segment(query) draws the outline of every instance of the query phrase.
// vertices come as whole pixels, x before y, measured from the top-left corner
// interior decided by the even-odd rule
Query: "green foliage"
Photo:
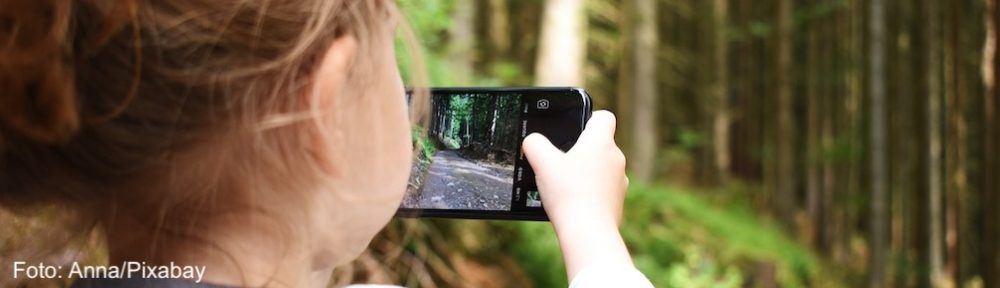
[[[742,286],[742,277],[738,270],[734,267],[730,266],[721,269],[713,260],[703,256],[701,249],[693,245],[688,249],[686,249],[685,261],[673,265],[667,272],[667,278],[668,287],[703,287],[734,288]]]
[[[515,231],[517,236],[511,243],[510,251],[524,269],[532,277],[537,287],[568,287],[568,281],[558,240],[549,222],[512,222],[507,224]]]
[[[636,265],[657,287],[743,287],[750,274],[760,264],[774,267],[774,278],[781,287],[803,287],[819,281],[828,286],[839,286],[823,274],[823,264],[806,248],[788,238],[773,224],[759,219],[753,208],[734,192],[720,191],[685,191],[669,186],[645,186],[633,184],[627,196],[621,232],[633,255]],[[557,287],[566,285],[565,272],[557,240],[548,223],[512,223],[507,228],[517,232],[510,250],[540,287]],[[708,193],[727,196],[723,198],[707,197]]]
[[[447,149],[457,149],[461,148],[461,140],[454,138],[450,136],[445,136],[445,137],[442,142]]]
[[[677,137],[679,144],[679,146],[685,149],[695,149],[701,147],[705,141],[703,135],[698,131],[687,129],[679,131]]]
[[[452,95],[447,103],[447,117],[451,121],[445,126],[444,133],[444,139],[442,139],[448,149],[457,149],[463,146],[463,129],[466,128],[466,123],[470,121],[471,111],[471,105],[472,101],[470,97],[465,97],[458,95]]]
[[[809,21],[814,21],[820,18],[832,16],[837,12],[848,9],[850,8],[848,0],[826,0],[824,1],[817,1],[796,10],[798,10],[793,17],[795,18],[793,21],[795,26],[800,26]]]
[[[760,21],[752,21],[749,26],[749,34],[755,37],[765,37],[769,35],[773,29],[772,25],[766,22]]]
[[[426,129],[419,127],[413,127],[411,130],[411,134],[413,143],[420,149],[423,159],[431,159],[437,150],[426,133]]]
[[[450,14],[454,5],[453,1],[445,0],[398,0],[397,5],[401,12],[410,26],[419,37],[418,38],[422,47],[436,47],[444,45],[442,40],[442,36],[448,29],[451,25],[451,18]]]
[[[450,13],[453,1],[443,0],[408,0],[404,1],[397,1],[398,6],[406,22],[416,37],[418,47],[410,47],[400,34],[397,38],[396,47],[398,64],[406,86],[412,86],[417,83],[412,83],[415,75],[426,74],[431,86],[446,86],[451,85],[448,66],[442,57],[436,53],[427,51],[443,51],[445,44],[442,39],[451,23]],[[425,71],[418,71],[419,67],[415,65],[413,57],[420,57],[425,65]]]
[[[499,85],[501,83],[511,83],[518,82],[519,78],[523,78],[524,74],[517,65],[516,63],[508,62],[500,62],[491,66],[490,73],[492,76],[498,79],[496,85]]]
[[[447,33],[452,25],[452,14],[455,1],[445,0],[398,0],[397,4],[408,25],[416,37],[418,47],[412,47],[407,44],[402,37],[397,37],[396,46],[398,66],[407,86],[413,86],[417,83],[412,83],[414,75],[422,75],[427,77],[431,86],[501,86],[512,83],[531,83],[532,76],[523,72],[515,61],[499,61],[486,66],[482,74],[467,75],[470,83],[456,83],[454,75],[446,56],[442,53],[447,50]],[[425,70],[418,71],[413,58],[417,54],[423,61]]]

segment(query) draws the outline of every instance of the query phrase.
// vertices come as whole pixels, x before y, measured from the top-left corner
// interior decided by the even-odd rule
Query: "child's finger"
[[[600,141],[604,141],[609,139],[613,139],[616,128],[616,119],[614,113],[602,110],[593,113],[584,130],[581,134],[578,143],[595,143]]]
[[[545,136],[538,133],[533,133],[524,138],[522,145],[522,149],[532,167],[536,172],[544,170],[550,165],[554,164],[564,153],[552,144]]]

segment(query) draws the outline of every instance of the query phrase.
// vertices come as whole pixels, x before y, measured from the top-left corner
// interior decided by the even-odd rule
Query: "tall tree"
[[[980,263],[985,287],[1000,287],[1000,209],[996,209],[1000,204],[1000,179],[995,175],[1000,175],[1000,149],[998,149],[1000,134],[1000,126],[997,122],[997,101],[998,95],[996,70],[999,63],[997,55],[998,28],[1000,28],[1000,9],[997,9],[997,0],[985,0],[986,10],[984,14],[985,38],[983,45],[981,70],[984,89],[983,98],[983,123],[982,135],[984,141],[983,158],[983,183],[982,192],[983,198],[981,202],[983,223],[980,227],[981,233],[981,248]]]
[[[693,66],[689,66],[693,73],[695,82],[694,89],[686,91],[681,89],[679,93],[690,93],[698,97],[684,97],[695,101],[679,101],[678,105],[692,104],[695,109],[684,109],[692,114],[686,118],[691,120],[698,131],[704,131],[702,139],[692,150],[695,161],[693,162],[694,174],[694,180],[702,185],[714,185],[718,183],[719,177],[717,166],[716,142],[715,127],[719,109],[717,79],[718,65],[716,61],[717,50],[716,37],[722,31],[716,26],[717,19],[715,13],[715,0],[708,1],[696,1],[693,8],[695,13],[707,16],[691,19],[696,32],[688,34],[699,35],[684,39],[691,39],[691,48],[701,52],[694,54]],[[680,43],[687,42],[670,39],[666,42]]]
[[[963,93],[963,74],[964,68],[962,64],[959,37],[961,33],[960,25],[961,11],[961,1],[950,1],[947,11],[947,46],[944,50],[945,60],[945,103],[947,119],[945,154],[946,187],[945,191],[946,207],[946,237],[947,273],[949,281],[953,283],[960,283],[963,279],[963,258],[970,255],[962,255],[969,250],[962,244],[970,244],[965,236],[967,232],[962,221],[965,217],[963,203],[968,195],[966,181],[966,129]]]
[[[822,220],[822,201],[821,170],[819,156],[821,150],[820,137],[822,130],[821,123],[823,101],[825,97],[819,96],[821,91],[819,70],[820,54],[824,46],[820,46],[818,32],[820,25],[813,24],[811,20],[806,33],[807,40],[806,81],[807,121],[805,153],[806,157],[806,204],[810,222],[805,233],[808,244],[818,249],[820,229],[824,226]]]
[[[728,86],[728,40],[727,36],[728,0],[713,0],[713,25],[714,55],[713,59],[714,73],[712,88],[712,97],[714,101],[713,125],[714,165],[715,170],[713,174],[722,180],[727,180],[730,171],[731,159],[729,147],[730,114]]]
[[[776,65],[775,77],[777,114],[776,125],[774,132],[775,142],[774,152],[775,158],[774,164],[775,168],[775,192],[771,199],[780,218],[787,227],[792,226],[795,209],[795,198],[794,141],[794,128],[792,84],[792,17],[793,5],[791,0],[778,0],[778,6],[776,18],[777,32],[776,46],[774,50]]]
[[[939,45],[940,25],[938,1],[934,0],[924,0],[922,10],[924,27],[925,62],[926,104],[925,119],[927,125],[926,164],[927,197],[926,204],[928,232],[927,239],[926,258],[928,270],[926,282],[935,285],[943,285],[945,280],[943,265],[943,248],[942,177],[941,172],[942,154],[941,123],[941,50]]]
[[[871,160],[871,210],[869,238],[871,255],[869,265],[869,287],[883,287],[885,283],[886,233],[887,229],[886,188],[887,179],[886,164],[886,120],[885,103],[886,99],[885,76],[885,26],[883,0],[870,0],[869,5],[869,63],[869,94],[871,98],[870,113],[870,151],[869,156]]]
[[[468,85],[472,81],[471,77],[473,70],[473,63],[475,59],[474,50],[476,41],[475,26],[475,14],[477,1],[456,1],[454,9],[452,12],[452,24],[449,31],[448,56],[451,66],[455,71],[450,79],[459,85]]]
[[[647,182],[653,180],[658,138],[658,133],[656,117],[658,92],[657,85],[657,58],[658,46],[657,9],[655,0],[636,0],[633,7],[635,12],[634,25],[634,42],[632,46],[632,73],[632,108],[631,106],[633,129],[631,129],[632,141],[631,170],[634,177],[640,181]]]
[[[499,55],[504,55],[507,53],[510,46],[510,35],[508,9],[508,0],[489,0],[488,5],[490,13],[489,16],[489,38],[493,48],[493,52]],[[474,1],[464,1],[467,2],[476,2]]]
[[[586,28],[584,4],[584,0],[548,0],[545,4],[541,30],[540,43],[535,71],[536,75],[536,84],[543,86],[582,86],[584,82],[583,72],[586,55]],[[477,2],[475,1],[457,1],[461,2]]]
[[[822,174],[822,192],[820,212],[821,219],[819,245],[827,255],[837,256],[842,251],[840,238],[840,209],[836,209],[836,189],[843,181],[837,181],[836,176],[840,170],[829,157],[823,157]],[[823,109],[822,128],[820,143],[824,152],[834,147],[835,135],[835,130],[838,124],[837,116],[841,115],[838,103],[843,98],[843,94],[839,93],[842,88],[843,77],[832,77],[833,81],[827,79],[825,89],[819,89],[822,96],[820,104]],[[821,50],[821,71],[826,75],[837,75],[837,68],[841,53],[839,48],[844,44],[828,46]],[[838,36],[839,20],[832,25],[819,25],[820,32],[820,43],[833,43]],[[845,14],[841,12],[833,15]],[[835,20],[842,18],[836,16]]]

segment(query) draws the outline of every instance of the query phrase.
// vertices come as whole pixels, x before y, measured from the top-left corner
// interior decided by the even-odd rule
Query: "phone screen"
[[[427,127],[417,132],[414,137],[418,147],[413,164],[408,188],[400,207],[400,216],[420,216],[466,218],[486,218],[546,220],[543,204],[534,180],[534,174],[519,147],[523,138],[533,132],[539,132],[549,137],[554,144],[565,150],[572,146],[581,131],[590,111],[589,97],[581,89],[567,88],[439,88],[431,90],[431,110]]]

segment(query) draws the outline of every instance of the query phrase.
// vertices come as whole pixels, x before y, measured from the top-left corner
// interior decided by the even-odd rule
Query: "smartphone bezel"
[[[535,211],[513,211],[491,210],[445,209],[398,208],[396,217],[409,218],[421,218],[425,217],[434,218],[471,219],[548,221],[548,217],[542,208]],[[438,93],[461,93],[465,94],[482,93],[522,93],[522,97],[530,93],[558,93],[577,94],[582,102],[583,110],[580,116],[580,128],[582,132],[592,112],[592,100],[590,96],[583,88],[575,87],[435,87],[429,89],[431,95]],[[521,154],[519,142],[517,158]]]

